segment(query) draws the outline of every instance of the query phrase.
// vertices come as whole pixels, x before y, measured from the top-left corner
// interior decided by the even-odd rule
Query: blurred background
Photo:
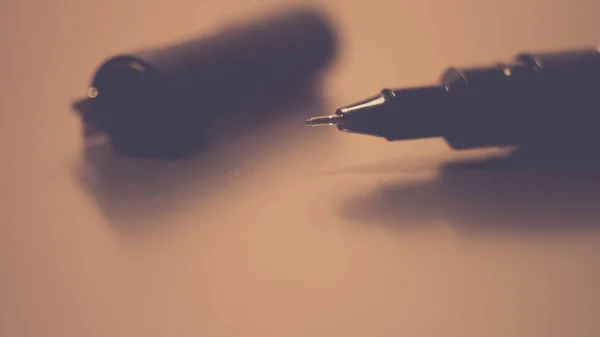
[[[600,311],[599,273],[600,243],[597,178],[595,170],[545,169],[506,165],[482,171],[490,159],[507,154],[502,148],[454,153],[439,139],[393,143],[325,128],[305,129],[303,118],[323,114],[387,88],[435,83],[445,67],[509,60],[515,53],[595,45],[600,42],[599,2],[590,0],[420,1],[244,1],[134,0],[77,1],[5,0],[0,3],[0,217],[0,336],[311,336],[598,336],[600,328],[596,313]],[[71,110],[71,101],[85,95],[96,68],[110,56],[214,32],[219,28],[297,4],[314,6],[330,17],[338,36],[339,54],[320,87],[318,104],[296,104],[275,112],[283,117],[233,139],[224,139],[198,155],[179,162],[121,157],[102,147],[90,151],[82,136],[81,119]]]

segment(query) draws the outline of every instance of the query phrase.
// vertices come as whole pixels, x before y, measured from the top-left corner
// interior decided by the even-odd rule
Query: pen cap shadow
[[[303,128],[305,119],[323,110],[322,80],[337,55],[338,43],[335,30],[325,12],[310,6],[293,6],[279,13],[230,26],[203,37],[158,48],[139,51],[125,57],[117,57],[108,61],[98,70],[93,85],[102,83],[104,88],[117,88],[117,93],[105,99],[109,106],[130,108],[120,114],[118,109],[89,113],[80,111],[84,124],[110,125],[114,128],[102,128],[112,141],[97,143],[90,137],[77,169],[77,175],[105,215],[118,231],[150,227],[147,223],[189,206],[203,207],[205,198],[210,198],[249,177],[274,151],[290,141],[295,128]],[[141,80],[156,80],[160,89],[168,88],[163,100],[145,101],[141,104],[127,104],[131,87]],[[123,67],[133,71],[134,76],[123,86]],[[141,94],[133,98],[134,102],[148,92],[142,86]],[[108,89],[97,88],[97,99]],[[89,125],[84,125],[85,130],[95,130]],[[76,104],[77,108],[84,108],[86,104]],[[104,117],[97,116],[108,111]]]
[[[438,168],[438,176],[432,180],[417,183],[399,184],[392,183],[379,186],[375,193],[360,197],[344,206],[342,211],[345,216],[362,223],[383,223],[401,229],[418,230],[429,224],[444,223],[450,225],[456,232],[466,235],[558,235],[594,229],[600,226],[600,159],[585,156],[584,152],[571,151],[561,154],[545,152],[517,151],[508,156],[447,163]]]
[[[115,151],[107,140],[94,143],[91,139],[86,146],[76,170],[77,177],[116,230],[127,233],[151,227],[149,221],[157,221],[187,207],[203,207],[203,202],[234,184],[240,183],[271,157],[272,152],[293,139],[287,138],[300,128],[304,128],[304,119],[323,108],[324,102],[320,93],[320,84],[316,78],[313,82],[282,87],[271,96],[256,96],[252,103],[242,107],[245,117],[228,120],[208,130],[206,140],[201,148],[189,156],[169,160],[128,156]]]

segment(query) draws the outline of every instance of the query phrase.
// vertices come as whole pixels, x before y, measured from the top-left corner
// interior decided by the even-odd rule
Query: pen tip
[[[338,124],[342,122],[342,116],[338,115],[333,115],[329,116],[325,116],[317,117],[310,118],[305,121],[306,126],[313,126],[330,125],[334,125]]]

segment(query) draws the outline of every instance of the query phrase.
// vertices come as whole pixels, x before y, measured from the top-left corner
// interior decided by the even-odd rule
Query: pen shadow
[[[398,184],[390,183],[379,186],[374,193],[358,197],[343,206],[343,216],[361,223],[381,223],[405,230],[417,230],[441,223],[449,225],[455,232],[465,235],[567,235],[575,232],[596,230],[600,225],[600,157],[590,157],[591,152],[583,150],[547,151],[517,150],[506,156],[448,162],[439,167],[437,177],[432,180],[418,183]]]
[[[244,117],[227,120],[211,129],[207,141],[190,156],[167,160],[122,155],[114,149],[106,139],[88,140],[76,169],[77,178],[115,229],[123,233],[134,232],[143,228],[147,229],[185,207],[202,207],[203,201],[235,183],[242,183],[245,176],[264,159],[268,159],[270,153],[274,148],[284,145],[287,140],[286,135],[294,135],[293,131],[304,127],[304,119],[322,109],[325,103],[320,93],[320,83],[316,81],[286,87],[270,96],[264,96],[245,106]],[[231,115],[242,116],[236,112]]]

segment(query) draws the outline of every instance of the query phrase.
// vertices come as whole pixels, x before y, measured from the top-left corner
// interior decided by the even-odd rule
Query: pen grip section
[[[343,117],[343,123],[339,124],[338,128],[343,131],[383,137],[390,141],[441,136],[443,127],[440,122],[439,115],[445,105],[444,101],[447,97],[447,91],[441,86],[426,87],[397,90],[384,89],[381,94],[372,98],[341,109],[337,112]]]

